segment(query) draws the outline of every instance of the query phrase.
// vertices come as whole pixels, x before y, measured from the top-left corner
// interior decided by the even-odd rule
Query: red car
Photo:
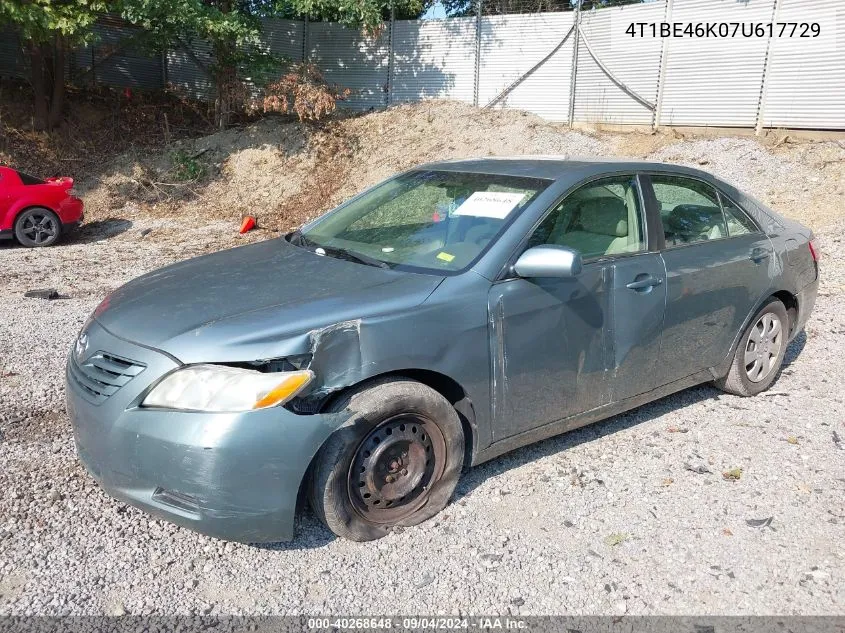
[[[4,166],[0,166],[0,238],[16,238],[21,245],[28,247],[49,246],[57,241],[61,235],[78,225],[83,219],[83,201],[72,194],[73,179],[62,177],[43,180]]]

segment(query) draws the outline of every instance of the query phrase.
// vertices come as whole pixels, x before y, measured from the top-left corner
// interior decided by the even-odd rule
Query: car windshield
[[[472,264],[499,235],[511,220],[551,183],[546,179],[445,171],[417,170],[389,180],[335,210],[289,238],[291,242],[327,255],[351,259],[367,264],[444,274],[459,272]]]

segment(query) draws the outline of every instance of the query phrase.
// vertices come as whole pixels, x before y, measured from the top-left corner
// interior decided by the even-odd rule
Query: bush
[[[267,85],[261,105],[264,112],[279,112],[287,114],[295,113],[300,121],[321,119],[335,110],[337,101],[344,100],[351,94],[351,90],[328,84],[319,68],[313,63],[304,62],[294,64],[289,71],[278,80]]]
[[[179,150],[171,154],[173,165],[173,175],[175,180],[183,182],[188,181],[196,181],[200,179],[205,175],[206,171],[205,165],[197,160],[197,155],[190,155],[183,151]]]

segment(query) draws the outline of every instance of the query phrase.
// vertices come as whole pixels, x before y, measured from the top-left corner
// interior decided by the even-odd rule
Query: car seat
[[[717,239],[725,236],[724,219],[721,209],[717,207],[691,204],[679,204],[670,212],[665,221],[667,242],[671,243],[670,245]]]
[[[583,201],[579,206],[580,229],[566,232],[566,227],[557,226],[563,222],[569,222],[568,214],[562,214],[551,235],[551,242],[572,248],[585,257],[626,252],[630,250],[629,241],[628,209],[624,201],[614,197],[602,197]]]

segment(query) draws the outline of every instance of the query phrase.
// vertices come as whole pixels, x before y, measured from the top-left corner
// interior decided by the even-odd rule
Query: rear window
[[[31,175],[24,172],[18,171],[18,174],[24,186],[25,185],[38,185],[45,184],[45,181],[41,179]]]

